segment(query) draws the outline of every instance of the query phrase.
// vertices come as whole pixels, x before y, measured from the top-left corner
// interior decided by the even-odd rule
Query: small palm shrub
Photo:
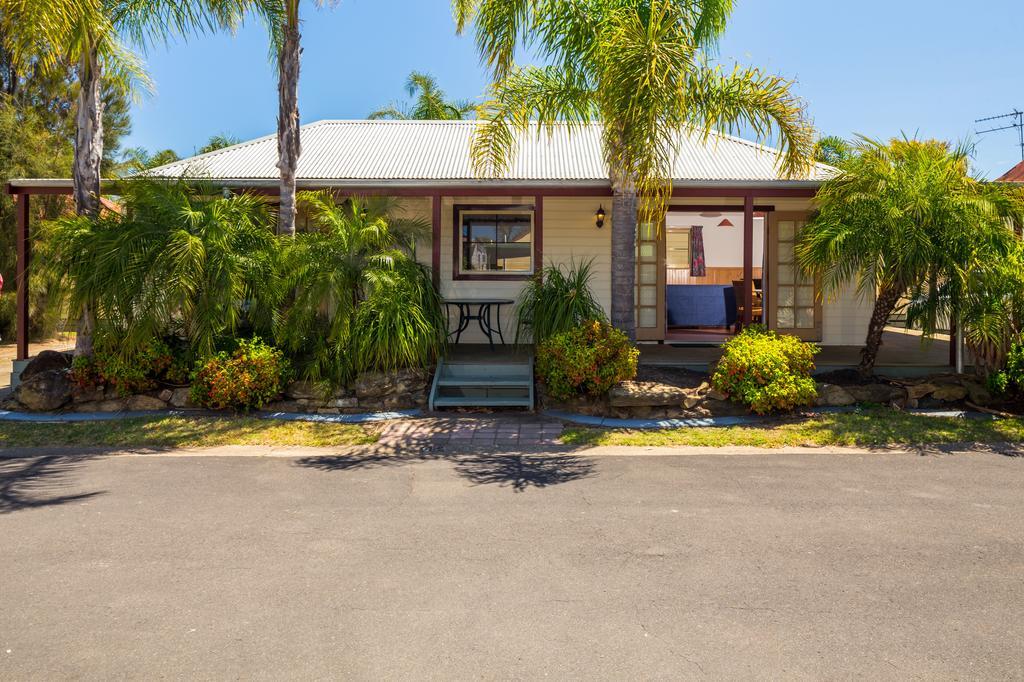
[[[234,353],[220,352],[201,364],[193,375],[191,398],[196,405],[217,409],[227,408],[245,410],[262,407],[280,395],[289,377],[289,365],[280,350],[266,344],[258,338],[240,341]]]
[[[549,395],[558,400],[568,401],[583,394],[592,397],[602,397],[617,383],[635,378],[637,371],[639,352],[624,333],[604,321],[590,320],[570,330],[552,335],[538,346],[536,362],[537,372]]]
[[[779,335],[758,325],[747,328],[740,334],[723,344],[724,352],[714,371],[711,381],[713,387],[759,414],[793,409],[798,406],[812,405],[817,394],[815,382],[811,376],[814,369],[814,355],[820,350],[815,346],[790,335]]]
[[[567,269],[560,266],[549,266],[533,277],[520,294],[515,311],[517,323],[516,343],[529,336],[537,345],[554,335],[576,328],[588,320],[605,320],[604,310],[594,296],[589,286],[592,276],[592,260],[577,264],[573,262]]]

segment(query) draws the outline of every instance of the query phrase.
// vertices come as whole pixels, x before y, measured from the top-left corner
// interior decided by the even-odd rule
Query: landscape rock
[[[81,388],[77,385],[72,385],[71,393],[73,402],[77,404],[81,403],[96,402],[104,400],[105,396],[105,390],[103,386],[98,386],[91,388]]]
[[[714,388],[710,388],[707,392],[706,397],[711,400],[724,402],[729,400],[729,396],[722,392]]]
[[[843,387],[832,384],[817,384],[818,395],[814,405],[820,406],[831,407],[848,406],[856,403],[857,401],[851,393]]]
[[[933,399],[944,402],[956,402],[965,399],[968,394],[968,390],[961,385],[957,384],[951,384],[938,387],[932,394]]]
[[[316,412],[321,415],[336,415],[340,414],[340,410],[337,408],[318,408]]]
[[[121,399],[111,399],[95,403],[92,407],[92,411],[103,412],[116,412],[126,410],[126,401]]]
[[[750,411],[747,407],[739,403],[728,400],[724,401],[720,400],[709,399],[704,401],[702,405],[703,410],[709,416],[721,417],[728,416],[742,416],[749,415]]]
[[[152,411],[165,409],[168,405],[157,397],[141,394],[130,397],[127,402],[127,408],[131,411]]]
[[[36,375],[57,370],[66,370],[71,368],[72,364],[72,354],[49,350],[44,350],[39,353],[33,358],[29,362],[21,372],[21,380],[24,381]]]
[[[698,394],[692,393],[685,397],[682,404],[685,409],[691,410],[699,406],[704,402],[704,398]]]
[[[650,407],[679,405],[691,394],[687,389],[654,382],[644,382],[626,381],[613,386],[609,392],[608,397],[609,404],[614,407]]]
[[[304,399],[322,399],[323,395],[323,391],[318,389],[317,385],[312,382],[304,381],[293,381],[288,384],[285,391],[285,396],[293,400]]]
[[[259,411],[273,413],[279,412],[284,413],[298,413],[303,411],[302,408],[297,401],[288,400],[269,403],[260,408]]]
[[[358,406],[358,400],[354,397],[341,397],[328,401],[327,406],[331,408],[353,408]]]
[[[356,396],[360,401],[369,400],[381,400],[392,396],[425,391],[427,383],[427,374],[420,370],[410,368],[398,370],[393,372],[367,372],[358,376],[354,384],[354,391]]]
[[[857,402],[865,403],[888,404],[894,402],[902,402],[906,400],[907,395],[905,390],[899,387],[886,384],[876,383],[859,386],[848,386],[844,388]]]
[[[159,399],[166,403],[170,402],[170,401],[173,396],[173,390],[169,389],[162,389],[158,395]]]
[[[973,381],[964,381],[962,385],[967,391],[968,397],[971,402],[979,406],[985,407],[993,403],[994,399],[989,390],[981,384]]]
[[[190,397],[191,391],[188,387],[174,389],[168,401],[173,407],[182,408],[191,406],[191,401]]]
[[[24,406],[30,410],[37,411],[51,411],[59,408],[70,402],[72,386],[66,369],[52,369],[46,371],[38,372],[22,382],[17,390],[17,399]]]
[[[929,382],[924,382],[926,383],[914,384],[906,386],[907,396],[909,400],[918,400],[932,394],[939,387],[934,384]]]

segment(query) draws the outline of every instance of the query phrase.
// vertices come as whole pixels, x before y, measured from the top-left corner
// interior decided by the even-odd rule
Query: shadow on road
[[[51,455],[42,457],[30,458],[0,459],[0,514],[29,509],[60,505],[85,500],[105,493],[101,491],[75,494],[61,494],[69,484],[67,477],[92,457],[79,455]]]
[[[495,485],[512,488],[515,492],[521,492],[529,488],[544,488],[587,478],[595,475],[595,465],[592,459],[571,454],[541,455],[518,453],[487,453],[451,454],[425,449],[415,453],[385,452],[355,453],[351,454],[308,457],[297,460],[296,466],[331,472],[401,466],[427,461],[446,461],[452,464],[456,473],[474,485]]]

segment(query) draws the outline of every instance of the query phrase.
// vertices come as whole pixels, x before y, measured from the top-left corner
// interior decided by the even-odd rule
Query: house
[[[1002,176],[995,182],[1020,183],[1024,183],[1024,161],[1022,161]]]
[[[431,269],[441,295],[446,299],[485,298],[515,301],[525,281],[543,265],[593,261],[593,292],[608,312],[611,306],[611,190],[601,148],[601,127],[596,124],[572,130],[562,124],[520,135],[517,155],[508,172],[497,178],[480,178],[472,171],[470,151],[475,121],[405,121],[325,120],[303,126],[298,188],[335,190],[341,195],[387,195],[401,198],[404,211],[431,224],[431,237],[417,246],[417,257]],[[707,140],[681,133],[673,173],[674,189],[670,209],[662,225],[640,225],[637,234],[635,303],[638,341],[671,346],[685,362],[689,348],[716,343],[734,333],[744,314],[768,327],[847,352],[837,364],[856,364],[856,350],[862,343],[873,303],[851,288],[822,301],[814,282],[804,278],[793,263],[794,238],[812,211],[815,193],[832,169],[816,164],[805,178],[779,178],[776,150],[722,133]],[[163,166],[151,172],[161,177],[199,177],[227,191],[250,191],[276,195],[278,184],[276,136],[271,135]],[[68,180],[15,180],[8,189],[27,205],[30,194],[70,192]],[[508,341],[514,336],[513,310],[507,305],[495,309],[492,323]],[[484,342],[479,324],[468,325],[460,342]],[[751,310],[745,310],[744,282],[752,282]],[[929,364],[945,364],[941,348]],[[19,356],[27,357],[27,341],[19,344]]]

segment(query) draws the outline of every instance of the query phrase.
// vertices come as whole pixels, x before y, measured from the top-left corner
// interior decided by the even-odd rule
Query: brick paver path
[[[491,416],[467,415],[455,417],[431,417],[391,422],[385,425],[381,433],[380,443],[387,446],[404,447],[421,445],[442,446],[447,445],[477,447],[536,447],[557,444],[563,428],[562,422],[529,415],[519,416]]]

